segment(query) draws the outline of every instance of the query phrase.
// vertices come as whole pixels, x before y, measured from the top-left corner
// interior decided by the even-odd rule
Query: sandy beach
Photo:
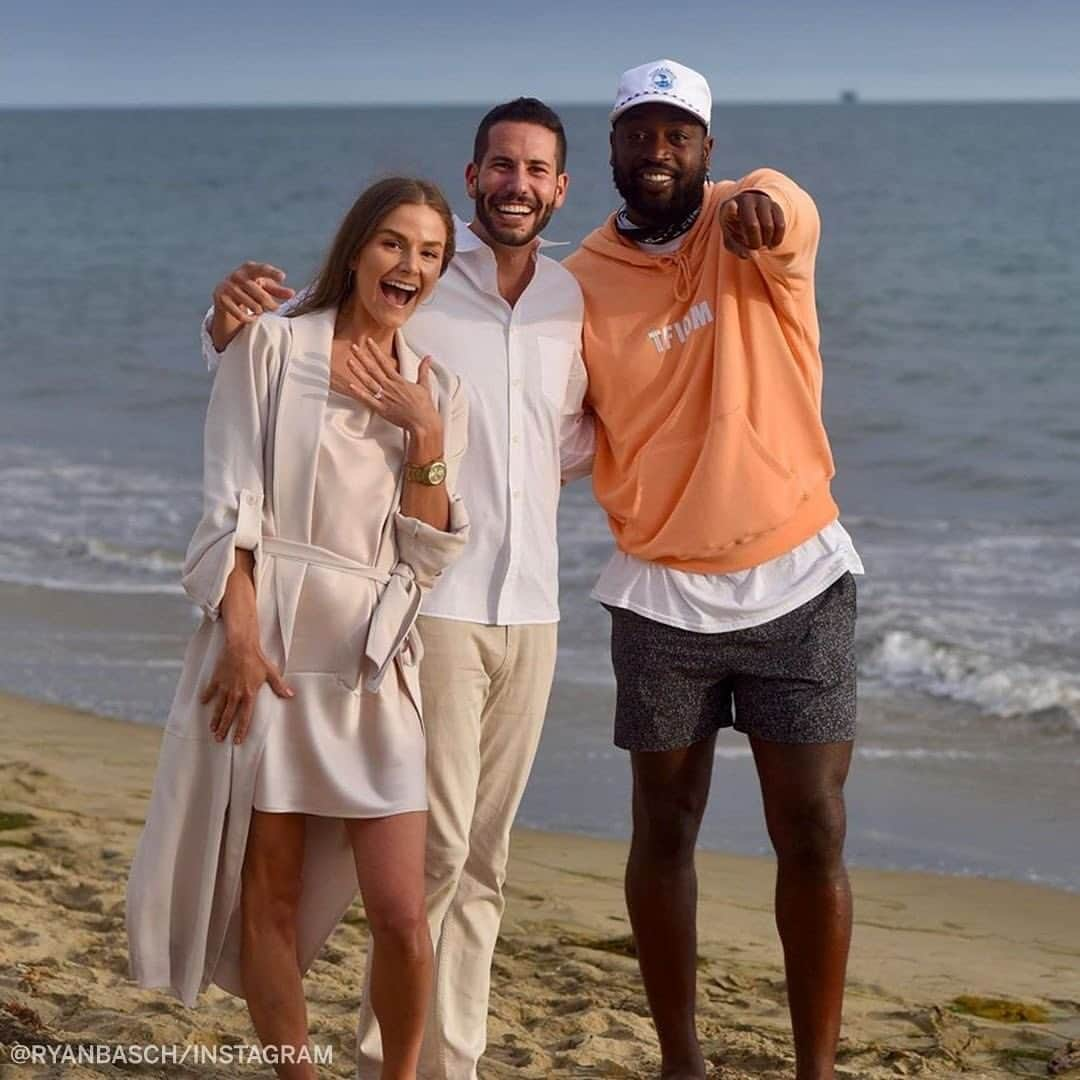
[[[253,1045],[254,1037],[243,1004],[214,988],[192,1012],[165,994],[139,990],[128,979],[122,903],[128,865],[143,818],[160,737],[159,730],[11,697],[0,697],[0,732],[5,750],[0,768],[0,1075],[78,1077],[120,1075],[215,1077],[270,1074],[266,1067],[209,1064],[170,1066],[10,1065],[14,1044],[76,1049],[81,1045]],[[857,869],[854,873],[856,924],[838,1076],[850,1077],[1046,1076],[1053,1056],[1080,1037],[1080,895],[1012,882]],[[625,844],[549,833],[518,831],[510,870],[509,903],[497,957],[485,1078],[655,1077],[656,1048],[632,952],[620,887]],[[772,865],[767,859],[701,854],[700,1026],[715,1078],[780,1078],[793,1076],[779,952],[771,917]],[[326,1076],[352,1075],[355,1016],[363,974],[365,928],[360,904],[355,905],[306,978],[314,1044],[334,1048]]]

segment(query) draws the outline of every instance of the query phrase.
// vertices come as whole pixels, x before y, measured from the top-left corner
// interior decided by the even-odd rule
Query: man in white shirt
[[[579,287],[562,265],[542,254],[540,232],[566,198],[566,138],[557,115],[537,100],[524,98],[493,108],[480,124],[465,181],[476,210],[472,225],[458,224],[455,257],[428,307],[421,307],[408,322],[407,338],[418,354],[429,353],[462,378],[470,396],[469,445],[457,486],[474,524],[467,551],[425,599],[419,626],[425,652],[421,672],[428,754],[427,906],[436,960],[435,989],[419,1074],[425,1080],[474,1080],[485,1045],[491,964],[504,905],[503,888],[511,827],[534,759],[554,672],[558,615],[556,520],[560,482],[589,472],[592,449],[591,421],[581,415],[586,379],[580,349],[583,304]],[[211,365],[227,343],[224,326],[274,308],[292,296],[281,271],[266,264],[245,263],[215,288],[211,344],[204,325],[204,350]],[[381,1057],[377,1028],[366,996],[358,1034],[361,1078],[378,1077]]]

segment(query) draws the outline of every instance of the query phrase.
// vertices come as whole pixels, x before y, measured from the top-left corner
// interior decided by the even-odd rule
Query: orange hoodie
[[[634,556],[691,572],[728,573],[756,566],[793,549],[838,517],[829,482],[835,470],[820,412],[822,372],[812,276],[820,228],[815,204],[803,190],[777,171],[762,169],[739,180],[707,184],[702,213],[676,253],[652,256],[618,235],[610,218],[563,262],[579,281],[585,297],[584,356],[589,376],[589,401],[598,418],[594,488],[620,549]],[[725,250],[718,218],[719,205],[736,191],[762,190],[782,207],[787,229],[782,245],[742,261]]]

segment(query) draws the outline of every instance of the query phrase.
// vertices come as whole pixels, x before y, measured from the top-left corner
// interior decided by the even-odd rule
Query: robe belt
[[[418,664],[423,649],[414,626],[423,596],[411,566],[399,560],[388,572],[365,565],[318,546],[275,537],[263,537],[262,550],[265,555],[322,567],[372,580],[383,586],[370,620],[363,659],[370,662],[371,671],[367,678],[362,677],[366,664],[361,663],[354,691],[359,691],[361,679],[365,690],[377,692],[395,657],[402,653],[403,663]]]

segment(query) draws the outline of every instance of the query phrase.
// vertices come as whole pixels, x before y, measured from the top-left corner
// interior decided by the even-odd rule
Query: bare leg
[[[707,1074],[695,1027],[697,938],[696,931],[697,881],[693,855],[711,780],[715,737],[709,737],[683,750],[660,752],[633,752],[633,835],[626,873],[626,897],[644,985],[660,1043],[662,1059],[661,1080],[700,1080]]]
[[[349,819],[346,823],[357,867],[357,875],[372,936],[370,987],[371,1006],[380,1027],[383,1056],[381,1080],[414,1080],[432,985],[432,948],[425,910],[424,887],[424,860],[427,812],[413,812],[375,819]]]
[[[832,1080],[841,1021],[845,977],[852,922],[851,891],[842,855],[846,824],[843,790],[851,758],[852,743],[783,744],[751,739],[761,787],[767,826],[777,857],[776,920],[783,947],[796,1055],[796,1080]]]
[[[301,886],[305,825],[303,815],[256,812],[252,814],[242,875],[241,898],[242,927],[241,972],[247,1004],[255,1029],[263,1046],[294,1047],[298,1052],[309,1044],[306,1009],[296,950],[296,918]],[[275,1065],[276,1075],[284,1080],[310,1080],[317,1075],[311,1062]]]

